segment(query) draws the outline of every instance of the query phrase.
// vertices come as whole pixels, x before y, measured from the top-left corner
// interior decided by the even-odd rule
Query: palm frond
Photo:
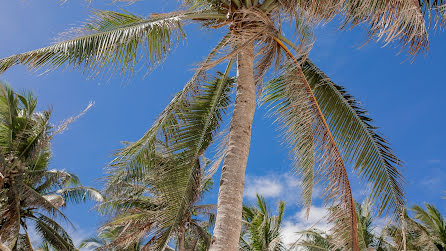
[[[104,201],[104,198],[100,192],[96,189],[92,187],[84,186],[79,186],[75,187],[70,187],[61,189],[56,192],[58,194],[63,197],[65,201],[70,202],[79,203],[87,201],[93,201],[100,202]]]
[[[366,25],[369,39],[375,37],[379,40],[384,40],[385,45],[393,42],[397,42],[404,48],[408,48],[409,55],[415,55],[420,52],[427,52],[428,46],[428,37],[426,24],[424,18],[424,14],[418,1],[412,0],[405,1],[405,0],[388,1],[384,0],[352,0],[346,1],[340,0],[330,1],[332,0],[314,1],[310,2],[301,0],[280,0],[280,7],[293,16],[301,15],[303,13],[314,22],[326,22],[330,21],[338,15],[342,15],[343,21],[341,28],[352,28],[359,25]],[[430,5],[424,3],[424,7]],[[445,14],[443,9],[440,13]],[[432,1],[436,3],[440,1]],[[430,1],[425,2],[430,3]]]
[[[17,64],[24,64],[30,69],[46,68],[52,70],[66,64],[75,68],[82,68],[92,74],[98,73],[106,67],[112,71],[118,69],[125,73],[130,73],[141,58],[145,58],[148,67],[152,67],[165,58],[174,43],[185,36],[181,23],[186,13],[175,13],[160,15],[148,18],[143,18],[127,13],[121,13],[110,11],[95,11],[91,20],[77,31],[84,35],[79,37],[60,42],[50,46],[0,59],[0,73]]]
[[[378,128],[373,125],[373,120],[369,117],[367,112],[356,99],[341,86],[335,84],[318,68],[308,59],[301,65],[306,78],[312,89],[324,116],[327,120],[329,126],[333,134],[336,144],[339,148],[343,158],[347,163],[351,164],[361,177],[371,183],[371,199],[377,202],[379,214],[387,211],[391,213],[394,218],[398,219],[402,207],[404,207],[405,199],[403,188],[403,178],[399,170],[401,167],[401,162],[392,152],[386,139],[378,132]]]
[[[303,195],[308,209],[311,202],[311,192],[315,184],[319,183],[325,187],[324,195],[326,204],[336,204],[336,210],[330,210],[329,221],[335,223],[333,231],[338,235],[334,238],[339,241],[339,245],[354,247],[357,243],[357,229],[355,209],[347,172],[340,154],[324,116],[301,68],[297,67],[293,64],[289,64],[284,67],[282,74],[277,78],[269,82],[264,88],[265,95],[264,100],[269,106],[272,112],[277,115],[276,121],[281,127],[284,139],[291,147],[291,152],[294,162],[294,169],[303,179]]]
[[[228,108],[230,101],[229,95],[234,79],[228,77],[229,69],[225,72],[212,80],[201,84],[195,97],[189,100],[186,106],[176,113],[177,120],[163,129],[164,140],[158,139],[154,148],[144,149],[144,154],[137,161],[125,162],[117,162],[114,167],[120,180],[130,180],[127,178],[121,179],[123,174],[127,176],[130,175],[135,182],[145,182],[149,187],[148,191],[157,198],[159,205],[156,209],[145,211],[139,219],[127,218],[133,215],[126,212],[114,220],[113,224],[117,224],[117,220],[123,223],[128,222],[128,228],[148,233],[150,240],[146,245],[156,250],[163,249],[167,244],[176,230],[183,222],[185,215],[200,195],[203,187],[201,183],[207,181],[200,179],[204,171],[199,157],[203,154],[212,142],[215,135],[220,126],[222,119]],[[125,235],[117,239],[127,240],[127,244],[137,241],[135,239],[128,240],[129,236]],[[138,239],[142,236],[133,236]],[[111,182],[108,186],[116,183]],[[228,68],[232,65],[232,60]]]
[[[75,250],[74,244],[67,232],[56,222],[50,218],[40,214],[40,218],[35,219],[35,223],[36,229],[39,234],[44,241],[53,247],[58,250]]]
[[[120,151],[113,163],[124,162],[137,162],[141,159],[144,159],[147,149],[154,149],[159,140],[164,141],[169,137],[169,132],[174,129],[180,114],[190,102],[190,99],[196,96],[196,91],[200,86],[206,70],[205,65],[209,63],[221,49],[228,44],[230,35],[226,35],[209,54],[200,67],[193,76],[190,81],[187,82],[183,89],[175,95],[175,96],[161,113],[153,124],[138,141],[136,141]]]

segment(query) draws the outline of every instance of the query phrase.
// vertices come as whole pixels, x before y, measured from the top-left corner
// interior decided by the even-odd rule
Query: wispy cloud
[[[244,195],[246,199],[251,200],[255,199],[257,194],[261,195],[267,199],[275,199],[285,201],[287,206],[295,206],[302,201],[301,198],[301,183],[296,176],[288,173],[278,175],[256,176],[247,176]],[[319,189],[315,187],[313,193],[313,198],[319,198],[322,193]]]

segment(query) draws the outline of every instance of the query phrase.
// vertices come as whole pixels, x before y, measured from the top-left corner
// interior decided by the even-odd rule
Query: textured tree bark
[[[223,163],[218,200],[216,221],[210,251],[237,251],[238,249],[241,227],[242,207],[245,173],[249,153],[252,123],[256,105],[256,96],[255,83],[253,71],[254,57],[254,48],[253,44],[249,44],[239,52],[237,62],[237,90],[235,104],[230,129],[228,150]]]
[[[179,232],[178,241],[178,251],[184,251],[185,249],[185,231],[184,227],[181,227]]]

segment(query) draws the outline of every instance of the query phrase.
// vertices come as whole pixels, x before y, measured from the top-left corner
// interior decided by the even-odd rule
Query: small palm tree
[[[207,102],[208,106],[194,114],[201,114],[200,119],[186,124],[183,115],[190,102],[199,102],[196,95],[211,88],[203,88],[206,78],[205,72],[219,63],[228,62],[223,79],[227,78],[237,61],[237,88],[234,106],[229,133],[228,146],[223,160],[218,202],[218,209],[211,251],[237,250],[241,228],[243,188],[250,143],[252,123],[256,105],[256,94],[267,93],[265,100],[277,116],[286,140],[290,145],[296,171],[302,176],[305,205],[310,208],[314,184],[324,184],[326,191],[326,204],[340,206],[342,214],[329,216],[330,222],[336,222],[334,232],[342,245],[358,250],[356,214],[348,174],[344,162],[350,163],[362,179],[372,184],[372,199],[377,202],[379,213],[388,212],[397,220],[404,205],[401,174],[398,169],[400,163],[358,102],[340,86],[336,85],[306,57],[312,40],[312,26],[320,22],[328,22],[338,16],[342,16],[341,27],[348,28],[367,22],[367,34],[387,42],[398,42],[413,55],[428,48],[428,35],[424,16],[428,16],[441,24],[446,23],[445,1],[379,0],[321,0],[315,1],[285,0],[185,0],[180,11],[143,17],[124,12],[96,11],[92,20],[82,27],[75,38],[36,50],[11,56],[0,60],[0,73],[17,64],[24,64],[33,69],[45,67],[52,69],[68,64],[74,67],[97,73],[106,68],[131,73],[138,60],[145,57],[148,67],[153,67],[167,56],[175,42],[185,38],[183,23],[196,22],[210,29],[225,29],[226,34],[203,62],[194,76],[176,96],[142,138],[122,151],[122,155],[130,162],[155,149],[159,141],[163,141],[174,152],[189,152],[188,156],[184,158],[184,163],[188,163],[188,188],[193,186],[199,156],[207,150],[222,121],[218,116],[224,108],[216,102],[230,86],[223,80],[214,82],[215,100]],[[286,38],[282,31],[282,23],[293,23],[298,45]],[[272,65],[280,65],[279,77],[264,85],[263,78]],[[184,199],[181,208],[187,208],[188,200]]]
[[[240,240],[240,251],[279,251],[286,250],[285,246],[281,238],[281,224],[284,212],[285,205],[284,202],[279,202],[277,210],[278,210],[277,216],[272,216],[272,213],[268,207],[263,197],[257,194],[257,204],[251,207],[247,206],[243,206],[243,221],[242,232]]]
[[[9,248],[15,250],[28,250],[32,248],[28,232],[31,221],[34,225],[36,230],[47,244],[59,250],[74,250],[73,242],[67,233],[54,218],[58,217],[67,220],[64,214],[60,211],[60,207],[65,205],[69,201],[79,202],[89,198],[101,199],[100,194],[93,188],[81,186],[78,178],[74,175],[62,170],[49,170],[48,165],[51,155],[50,142],[54,135],[66,128],[71,119],[55,129],[49,122],[51,111],[36,112],[37,99],[30,92],[20,96],[5,84],[0,83],[0,213],[0,241]]]

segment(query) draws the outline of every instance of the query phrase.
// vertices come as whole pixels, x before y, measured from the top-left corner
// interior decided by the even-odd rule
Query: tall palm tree
[[[60,226],[55,217],[66,219],[65,215],[60,211],[60,207],[71,201],[79,202],[89,198],[101,199],[100,194],[93,188],[81,186],[78,178],[71,173],[61,170],[48,170],[48,164],[51,156],[50,141],[57,133],[63,130],[73,119],[68,120],[60,126],[55,128],[49,122],[51,111],[36,112],[37,99],[30,92],[20,96],[5,84],[0,83],[0,213],[0,241],[10,249],[15,250],[28,250],[32,249],[28,231],[29,227],[33,224],[37,232],[48,245],[61,250],[74,250],[73,242],[65,230]]]
[[[240,240],[240,251],[279,251],[286,250],[285,246],[281,238],[281,224],[284,212],[285,204],[284,202],[279,202],[277,210],[278,210],[277,216],[272,216],[272,212],[268,207],[263,197],[257,194],[257,204],[251,207],[247,206],[243,206],[243,219],[242,232]]]
[[[341,28],[347,28],[366,23],[369,36],[384,40],[386,44],[396,41],[412,55],[428,50],[427,29],[424,16],[428,15],[432,22],[445,24],[445,1],[411,0],[322,0],[318,1],[282,0],[184,0],[181,10],[163,14],[154,14],[146,18],[127,13],[108,11],[95,11],[92,19],[83,26],[75,38],[36,50],[11,56],[0,60],[0,73],[17,64],[27,65],[30,69],[47,68],[54,69],[65,64],[84,69],[95,74],[106,68],[131,73],[139,59],[144,58],[148,67],[153,67],[165,58],[175,42],[186,37],[182,24],[192,21],[211,29],[224,29],[228,32],[211,52],[193,77],[175,97],[141,139],[122,151],[130,162],[147,151],[154,151],[157,141],[163,141],[178,152],[187,149],[189,155],[185,160],[190,166],[188,183],[192,186],[198,158],[209,146],[221,120],[215,118],[218,103],[212,101],[200,121],[205,124],[193,135],[181,132],[188,129],[180,115],[189,102],[195,100],[197,91],[202,89],[204,73],[217,64],[228,61],[226,77],[232,68],[233,61],[237,63],[237,88],[229,134],[228,145],[223,163],[218,200],[218,209],[211,250],[237,250],[241,227],[243,188],[250,143],[251,129],[256,103],[256,94],[267,93],[266,101],[277,112],[285,140],[289,143],[297,171],[302,177],[306,206],[310,207],[312,190],[315,184],[323,184],[326,189],[326,203],[341,206],[340,214],[329,216],[330,221],[337,222],[334,233],[338,233],[339,245],[358,250],[357,229],[353,198],[344,161],[351,164],[360,177],[372,185],[371,197],[375,202],[380,213],[388,212],[396,219],[400,215],[404,199],[398,167],[400,162],[392,153],[386,141],[380,135],[356,100],[341,87],[335,84],[306,58],[311,38],[312,24],[328,22],[336,16],[342,17]],[[295,33],[298,38],[298,47],[283,35],[281,25],[288,22],[295,24]],[[262,84],[263,77],[274,63],[281,66],[280,76],[268,84]],[[281,60],[283,55],[291,60],[291,64]],[[216,89],[227,88],[219,83]]]

